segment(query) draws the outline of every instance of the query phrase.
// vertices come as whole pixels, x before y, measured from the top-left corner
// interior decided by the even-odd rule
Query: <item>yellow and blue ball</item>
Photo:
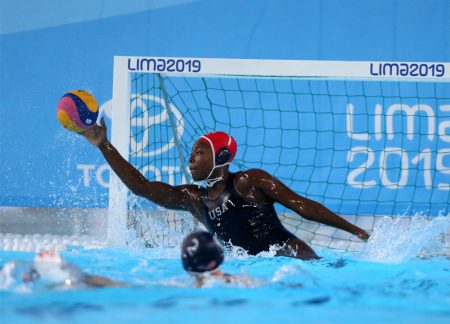
[[[72,90],[63,96],[58,103],[57,110],[57,117],[62,126],[73,132],[79,133],[92,127],[97,121],[99,110],[98,104],[95,98],[89,93],[83,90]]]

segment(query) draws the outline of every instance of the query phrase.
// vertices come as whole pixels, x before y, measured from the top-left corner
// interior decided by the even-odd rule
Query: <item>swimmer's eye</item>
[[[194,155],[203,155],[204,153],[204,151],[202,150],[196,150],[192,152],[191,155],[191,156]]]

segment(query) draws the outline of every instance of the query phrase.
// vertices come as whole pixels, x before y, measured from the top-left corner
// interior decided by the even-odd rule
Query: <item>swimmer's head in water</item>
[[[224,260],[224,253],[222,248],[213,235],[205,231],[197,231],[191,233],[183,240],[181,253],[183,266],[186,271],[194,273],[202,273],[216,270]]]
[[[34,260],[34,268],[39,274],[41,280],[54,284],[59,284],[72,285],[80,279],[81,273],[79,269],[75,265],[67,263],[60,254],[52,251],[43,251],[36,256]]]

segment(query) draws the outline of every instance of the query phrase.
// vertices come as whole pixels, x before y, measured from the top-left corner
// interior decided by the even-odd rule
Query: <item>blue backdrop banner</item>
[[[82,0],[75,3],[53,0],[37,1],[2,1],[0,27],[0,206],[88,207],[107,207],[109,171],[101,154],[84,139],[63,129],[56,120],[56,105],[61,96],[72,89],[83,89],[92,92],[104,109],[109,106],[112,92],[113,56],[118,55],[274,59],[450,62],[450,23],[449,2],[445,0],[419,1],[402,0],[286,1],[170,1],[118,1]],[[310,181],[323,181],[332,178],[349,185],[345,195],[364,200],[367,195],[381,201],[392,194],[393,187],[397,186],[395,199],[400,202],[412,195],[416,201],[436,202],[436,211],[448,204],[449,162],[447,137],[449,87],[444,84],[432,84],[413,89],[408,87],[400,89],[409,98],[401,102],[394,89],[350,83],[346,91],[352,94],[351,101],[339,95],[344,86],[338,82],[333,84],[335,96],[330,100],[319,94],[323,85],[316,84],[318,96],[305,98],[305,102],[316,102],[315,113],[324,117],[315,133],[311,129],[309,104],[305,104],[300,124],[290,125],[294,121],[266,114],[275,124],[304,130],[302,137],[282,144],[296,147],[303,153],[313,146],[321,155],[314,162],[324,164],[324,170],[308,176]],[[343,188],[333,183],[323,201],[343,212],[364,212],[367,206],[348,205],[348,210],[340,206],[335,193]],[[314,199],[322,197],[320,187],[303,187],[303,173],[293,185],[295,190]],[[260,152],[254,150],[238,157],[252,165],[251,156],[270,161],[270,156],[285,153],[280,151]],[[389,165],[403,163],[407,171],[399,174],[389,171]],[[352,109],[353,137],[348,135],[350,104]],[[330,164],[343,170],[331,175],[326,166]],[[413,128],[411,135],[399,136],[397,130]],[[236,129],[236,136],[242,143],[249,140]],[[383,127],[383,136],[374,135],[376,127]],[[389,111],[396,113],[392,121],[384,115]],[[312,154],[302,154],[302,161],[308,162]],[[258,124],[263,116],[255,115],[252,121]],[[386,127],[393,127],[392,135],[387,135]],[[380,110],[383,117],[379,119],[373,112]],[[281,178],[291,176],[278,171]],[[444,132],[444,137],[438,135],[440,129]],[[300,81],[295,87],[304,87]],[[272,171],[270,165],[261,165]]]

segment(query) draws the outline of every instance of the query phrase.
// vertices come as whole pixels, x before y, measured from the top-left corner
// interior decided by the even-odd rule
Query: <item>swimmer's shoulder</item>
[[[174,187],[183,195],[183,197],[187,200],[196,201],[200,201],[201,195],[205,190],[205,189],[194,184],[187,184],[185,185],[179,185]]]
[[[250,169],[241,171],[235,173],[234,179],[235,183],[236,181],[244,183],[250,183],[268,178],[272,179],[274,177],[266,171],[261,169],[255,168]]]
[[[234,184],[237,191],[243,195],[248,192],[259,189],[263,185],[264,181],[271,181],[274,179],[272,175],[262,169],[258,169],[254,168],[255,169],[250,169],[242,171],[235,173],[234,180]]]

